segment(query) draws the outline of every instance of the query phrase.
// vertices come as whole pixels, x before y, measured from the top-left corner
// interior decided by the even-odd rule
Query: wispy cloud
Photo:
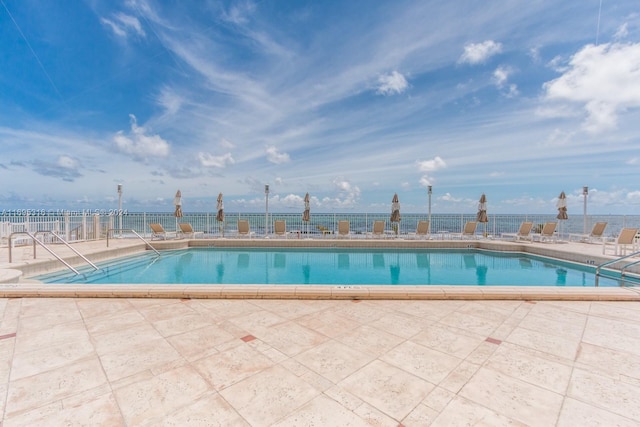
[[[408,83],[405,77],[397,71],[394,71],[390,73],[379,77],[378,82],[379,84],[377,89],[377,93],[385,95],[400,94],[404,92],[408,88]]]
[[[502,52],[502,44],[492,40],[488,40],[480,43],[471,43],[464,46],[464,52],[460,57],[458,62],[474,65],[486,62],[489,58]]]
[[[509,84],[508,80],[513,71],[510,67],[503,66],[499,66],[493,73],[493,80],[496,87],[502,91],[505,96],[510,98],[517,96],[519,92],[516,84],[510,83]]]
[[[134,16],[128,15],[121,12],[113,14],[111,19],[105,18],[101,18],[101,23],[111,29],[115,35],[124,38],[132,34],[142,37],[147,36],[139,20]]]
[[[201,152],[197,154],[201,165],[205,167],[224,168],[235,163],[235,161],[230,152],[220,156],[216,156],[205,152]]]

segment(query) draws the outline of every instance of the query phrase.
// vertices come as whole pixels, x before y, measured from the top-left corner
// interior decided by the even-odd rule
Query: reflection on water
[[[429,255],[427,254],[419,253],[417,254],[416,255],[416,263],[418,268],[421,269],[428,269],[430,265]]]
[[[479,285],[486,285],[486,281],[487,277],[488,267],[484,265],[482,265],[476,267],[476,271],[477,283]]]
[[[277,253],[275,254],[274,255],[274,268],[285,268],[286,264],[286,257],[284,253]]]
[[[216,266],[217,278],[217,282],[218,284],[222,284],[223,283],[224,269],[224,264],[222,263],[218,263]]]
[[[306,264],[302,266],[302,270],[305,284],[309,284],[310,282],[310,269],[311,269],[310,265]]]
[[[239,255],[238,253],[237,265],[238,269],[245,269],[249,268],[249,254],[247,253],[240,253]]]
[[[395,285],[400,283],[400,266],[401,265],[398,264],[394,265],[390,265],[390,270],[391,284]]]
[[[565,269],[559,268],[555,270],[557,275],[556,285],[560,285],[562,286],[566,285],[567,275],[567,270]]]
[[[465,254],[463,257],[464,264],[466,269],[475,269],[477,265],[476,266],[476,262],[475,255],[471,254]]]
[[[347,269],[350,267],[350,263],[349,254],[344,253],[340,253],[339,255],[338,253],[338,268],[341,269]]]
[[[384,255],[381,253],[374,253],[373,256],[373,267],[377,269],[382,268],[384,268],[385,264],[384,259]]]

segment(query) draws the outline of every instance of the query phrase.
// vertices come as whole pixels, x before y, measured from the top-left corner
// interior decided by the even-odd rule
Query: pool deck
[[[635,288],[616,288],[612,295],[603,288],[591,288],[591,294],[554,294],[545,288],[532,295],[493,300],[483,293],[438,294],[435,299],[364,299],[349,293],[292,299],[255,295],[248,299],[238,294],[171,297],[162,288],[155,294],[150,286],[139,294],[118,294],[119,298],[62,297],[69,289],[42,290],[44,285],[24,282],[0,284],[4,297],[0,299],[0,392],[3,414],[1,426],[62,425],[155,426],[159,425],[284,426],[330,425],[359,426],[540,425],[579,426],[600,425],[636,426],[640,424],[640,306]],[[532,244],[544,251],[564,251],[595,259],[602,250],[597,244]],[[31,263],[36,271],[49,262],[44,255],[35,260],[19,246],[20,259],[8,266],[6,247],[0,249],[0,269]],[[77,249],[98,259],[103,256],[105,242],[86,242]],[[136,249],[131,242],[119,241],[110,248],[122,254]]]

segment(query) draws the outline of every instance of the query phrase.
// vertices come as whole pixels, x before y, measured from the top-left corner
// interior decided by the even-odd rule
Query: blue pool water
[[[593,287],[595,283],[594,268],[525,254],[470,250],[457,251],[447,250],[405,250],[347,249],[237,248],[195,248],[186,250],[166,251],[159,258],[152,251],[99,265],[100,270],[81,269],[82,274],[77,276],[67,271],[35,277],[45,283],[128,284],[306,284],[339,285],[480,285],[557,286]],[[598,286],[629,286],[630,282],[601,277]]]

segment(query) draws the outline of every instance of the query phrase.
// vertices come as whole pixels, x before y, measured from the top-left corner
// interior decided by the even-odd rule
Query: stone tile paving
[[[415,426],[480,425],[538,426],[640,425],[640,304],[636,302],[564,301],[390,301],[143,299],[0,298],[0,392],[3,426],[56,425],[156,426],[161,425],[281,426],[333,425],[350,426]]]

